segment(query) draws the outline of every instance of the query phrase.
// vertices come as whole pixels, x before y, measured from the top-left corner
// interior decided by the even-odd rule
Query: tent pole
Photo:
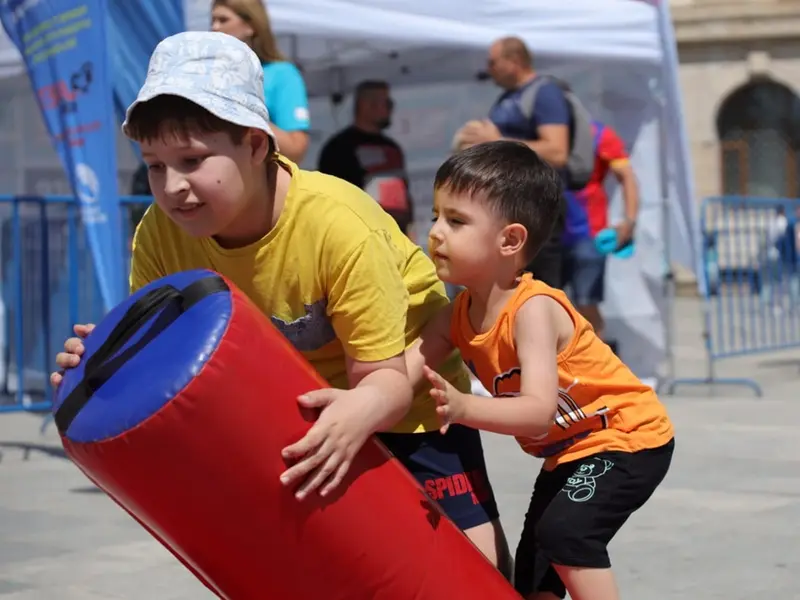
[[[676,368],[674,348],[675,342],[675,308],[676,290],[675,277],[672,263],[671,238],[670,234],[672,226],[669,187],[669,147],[677,147],[674,164],[675,174],[688,188],[690,199],[692,195],[692,187],[688,177],[688,166],[684,161],[688,153],[685,137],[682,130],[669,131],[669,127],[681,127],[678,122],[673,123],[670,117],[676,111],[681,112],[681,100],[676,71],[679,64],[668,1],[656,2],[663,60],[667,65],[666,69],[662,63],[661,78],[657,87],[658,91],[662,217],[662,234],[664,238],[664,314],[667,372],[666,377],[660,378],[658,389],[665,388],[666,394],[673,394],[676,381]],[[695,229],[690,225],[689,238],[697,265],[700,259],[695,239]],[[697,273],[703,272],[698,268]]]
[[[665,357],[667,370],[665,383],[674,381],[675,375],[675,361],[673,349],[674,341],[674,322],[675,279],[671,261],[670,232],[671,234],[669,199],[668,147],[669,143],[667,133],[667,109],[663,91],[659,91],[658,98],[659,156],[659,170],[661,213],[661,227],[663,243],[663,284]]]

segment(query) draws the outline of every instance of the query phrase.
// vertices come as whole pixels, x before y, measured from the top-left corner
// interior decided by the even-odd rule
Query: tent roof
[[[555,4],[550,0],[494,0],[490,2],[465,2],[461,0],[407,0],[403,3],[392,0],[291,0],[269,0],[268,5],[274,29],[281,39],[285,51],[309,73],[318,73],[338,66],[374,62],[376,67],[411,62],[407,52],[412,49],[425,49],[429,61],[431,48],[447,52],[447,70],[473,71],[481,66],[474,55],[461,64],[454,60],[458,52],[471,48],[484,51],[493,40],[504,35],[518,35],[527,41],[536,55],[557,58],[581,57],[596,60],[620,60],[628,62],[658,64],[662,56],[656,8],[640,0],[573,0]],[[21,57],[4,32],[0,29],[0,78],[22,73]],[[210,0],[184,0],[187,29],[207,29],[210,18]],[[511,32],[507,27],[510,22],[519,23],[519,27]],[[402,51],[404,55],[399,63],[397,55]],[[529,17],[521,21],[519,15]]]
[[[389,38],[400,32],[419,35],[418,42],[425,42],[424,34],[406,26],[407,19],[445,25],[447,29],[434,29],[434,37],[443,35],[460,40],[463,45],[485,45],[486,38],[472,40],[462,36],[461,28],[467,26],[481,28],[491,32],[492,37],[500,35],[518,35],[527,41],[535,53],[550,56],[589,56],[604,60],[614,58],[630,61],[660,63],[662,55],[656,7],[641,0],[571,0],[557,4],[550,0],[493,0],[489,2],[466,2],[462,0],[408,0],[400,4],[395,0],[327,0],[319,3],[329,5],[333,11],[344,10],[345,20],[355,6],[361,15],[371,14],[380,19],[366,28],[367,35],[377,39],[379,30],[385,30]],[[270,11],[279,30],[284,24],[284,11],[296,4],[294,0],[269,0]],[[188,0],[188,13],[208,11],[205,0]],[[509,23],[518,23],[518,28],[509,31]]]
[[[273,28],[289,58],[302,68],[309,94],[313,96],[350,91],[357,81],[365,79],[384,79],[395,85],[419,84],[471,79],[484,70],[487,50],[492,41],[507,35],[517,35],[524,39],[536,56],[550,62],[618,62],[656,68],[663,64],[657,8],[640,0],[572,0],[555,6],[551,0],[493,0],[489,2],[465,2],[461,0],[410,0],[400,3],[395,0],[307,0],[300,4],[293,0],[267,0]],[[210,4],[208,0],[185,0],[187,26],[191,29],[206,29],[210,20]]]

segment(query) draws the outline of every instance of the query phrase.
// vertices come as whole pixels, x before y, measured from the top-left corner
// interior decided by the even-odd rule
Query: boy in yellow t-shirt
[[[449,158],[435,177],[434,222],[429,238],[430,251],[441,280],[467,288],[424,327],[419,342],[406,353],[411,381],[431,380],[444,433],[456,424],[514,436],[524,451],[545,461],[537,478],[515,558],[514,577],[516,590],[527,600],[562,598],[615,600],[619,598],[606,546],[630,515],[646,502],[668,472],[674,448],[672,423],[654,391],[639,380],[597,335],[564,294],[522,271],[546,241],[561,210],[562,186],[558,174],[523,143],[505,141],[476,145]],[[456,388],[432,370],[456,348],[492,397],[477,397]]]
[[[155,201],[144,216],[135,234],[130,281],[132,292],[173,272],[209,267],[229,278],[247,295],[332,386],[299,398],[302,405],[324,409],[306,436],[284,450],[284,456],[294,463],[281,477],[301,499],[316,489],[325,496],[341,482],[359,448],[374,432],[440,504],[447,514],[495,564],[505,559],[504,541],[477,430],[461,427],[442,437],[427,385],[412,389],[407,377],[404,355],[430,317],[449,302],[430,259],[399,230],[393,219],[362,191],[338,178],[301,169],[278,153],[264,103],[261,65],[249,46],[228,35],[209,32],[186,32],[163,40],[152,55],[146,81],[128,112],[122,130],[140,144]],[[458,389],[469,390],[469,377],[457,353],[452,353],[439,372]],[[56,360],[62,369],[76,366],[84,347],[72,337]],[[88,326],[76,326],[78,336],[88,334]],[[51,379],[56,386],[62,377],[56,372]]]

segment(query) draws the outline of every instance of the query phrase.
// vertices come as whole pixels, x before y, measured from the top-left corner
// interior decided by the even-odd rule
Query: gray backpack
[[[595,156],[594,141],[591,116],[580,100],[569,87],[567,83],[551,76],[537,76],[535,80],[524,89],[520,97],[520,108],[526,119],[530,120],[533,116],[536,99],[540,87],[545,83],[554,82],[563,92],[569,107],[572,120],[572,125],[570,129],[570,143],[569,154],[566,168],[567,178],[566,185],[567,189],[575,191],[583,189],[588,183],[594,169]]]

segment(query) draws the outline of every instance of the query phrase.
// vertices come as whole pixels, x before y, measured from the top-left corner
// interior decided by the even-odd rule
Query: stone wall
[[[693,162],[698,201],[705,196],[717,194],[721,192],[720,152],[716,122],[719,107],[732,92],[755,77],[769,77],[800,93],[800,0],[759,0],[741,1],[719,0],[672,0],[671,4],[680,59],[680,78],[685,116]]]

